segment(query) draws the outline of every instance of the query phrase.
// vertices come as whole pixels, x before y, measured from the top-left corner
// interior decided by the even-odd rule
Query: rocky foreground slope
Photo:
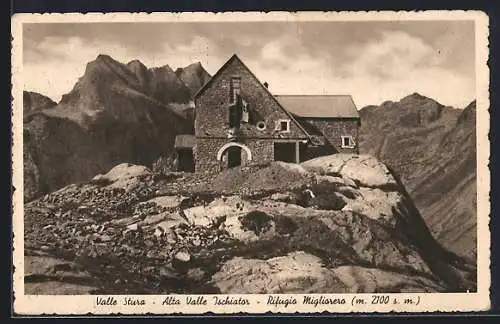
[[[404,184],[432,232],[441,244],[455,252],[476,260],[477,235],[476,220],[477,216],[476,197],[476,105],[474,101],[463,110],[445,106],[430,98],[415,93],[396,102],[388,101],[379,106],[369,106],[360,110],[362,125],[360,131],[360,144],[362,153],[372,154],[392,167],[401,177]]]
[[[307,161],[300,165],[277,162],[261,167],[231,169],[213,177],[179,173],[163,175],[154,174],[146,167],[121,163],[106,174],[96,176],[89,182],[70,185],[25,205],[25,294],[157,293],[270,293],[415,292],[443,292],[476,291],[476,273],[474,265],[442,248],[433,238],[398,178],[374,157],[338,154]]]

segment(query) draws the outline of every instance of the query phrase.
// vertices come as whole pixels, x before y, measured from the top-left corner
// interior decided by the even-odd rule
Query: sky
[[[69,92],[84,73],[86,65],[100,54],[106,54],[123,63],[138,59],[150,68],[169,64],[173,69],[199,61],[212,76],[234,53],[238,55],[262,82],[268,82],[270,91],[275,94],[351,94],[358,108],[372,104],[377,105],[387,100],[396,101],[414,92],[430,97],[445,105],[463,108],[475,99],[475,50],[473,21],[355,21],[283,22],[204,22],[126,23],[50,23],[24,24],[23,29],[23,67],[25,90],[39,92],[58,102],[62,95]]]

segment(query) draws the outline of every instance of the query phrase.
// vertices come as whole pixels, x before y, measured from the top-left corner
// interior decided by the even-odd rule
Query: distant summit
[[[148,69],[143,63],[138,60],[134,60],[127,63],[127,67],[134,73],[138,80],[141,85],[144,85],[148,83],[150,71]]]
[[[184,68],[178,68],[175,73],[184,83],[190,89],[191,95],[194,95],[211,77],[209,73],[204,69],[200,62],[195,63],[191,64]]]
[[[429,98],[416,92],[413,93],[401,99],[401,101],[409,101],[414,100],[412,101],[423,100],[433,100]]]

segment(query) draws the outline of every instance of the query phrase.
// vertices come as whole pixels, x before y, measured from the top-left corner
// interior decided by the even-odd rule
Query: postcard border
[[[12,179],[15,189],[13,193],[13,255],[15,270],[13,275],[14,301],[14,311],[18,314],[30,315],[39,314],[85,314],[90,312],[94,314],[142,314],[146,313],[165,314],[181,313],[198,314],[209,312],[228,314],[243,312],[248,313],[262,313],[266,312],[281,313],[316,313],[325,311],[334,313],[355,312],[431,312],[435,311],[450,312],[482,311],[490,309],[490,233],[489,229],[490,213],[490,173],[488,166],[490,153],[488,136],[490,121],[488,109],[490,105],[489,92],[488,43],[488,16],[480,11],[455,11],[430,11],[410,12],[406,11],[328,12],[303,12],[297,13],[281,12],[261,13],[257,12],[207,13],[96,13],[84,14],[76,13],[54,14],[15,14],[12,18],[12,87],[13,175]],[[332,21],[358,21],[369,20],[384,21],[396,19],[413,20],[474,20],[476,25],[476,82],[477,128],[477,205],[478,209],[477,230],[478,244],[477,248],[478,264],[478,292],[459,294],[387,294],[385,295],[406,296],[419,301],[419,305],[375,305],[354,305],[350,303],[333,307],[300,305],[279,308],[267,305],[265,301],[269,295],[230,295],[235,297],[246,296],[253,305],[246,306],[217,307],[214,312],[214,305],[193,307],[184,305],[167,307],[160,305],[165,295],[153,295],[145,296],[149,304],[147,308],[133,307],[97,307],[94,302],[95,296],[32,296],[19,293],[24,291],[24,262],[23,186],[22,117],[23,70],[22,61],[22,23],[103,22],[148,22],[237,21]],[[350,295],[349,300],[358,296],[375,294],[321,294],[339,298]],[[305,296],[304,295],[279,295],[285,298]]]

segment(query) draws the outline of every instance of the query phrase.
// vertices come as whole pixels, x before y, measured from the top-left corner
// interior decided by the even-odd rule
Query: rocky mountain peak
[[[61,114],[80,123],[85,116],[91,117],[97,112],[109,110],[110,108],[115,106],[116,98],[110,94],[121,92],[127,89],[137,92],[141,92],[141,85],[133,71],[124,64],[115,60],[111,56],[104,54],[99,54],[96,59],[88,63],[84,73],[79,79],[71,91],[67,94],[63,95],[57,111]]]
[[[143,92],[144,92],[149,95],[148,88],[148,83],[151,77],[151,73],[145,65],[140,61],[136,59],[131,61],[127,63],[127,67],[134,73],[138,81],[141,86]]]
[[[115,61],[111,56],[107,54],[101,54],[103,53],[99,54],[98,54],[95,60],[98,61],[106,61],[104,62],[109,61],[107,62],[111,61]]]
[[[139,60],[135,59],[127,63],[126,66],[130,69],[135,72],[140,71],[146,71],[147,69],[147,67]]]
[[[155,67],[151,69],[151,70],[155,72],[159,72],[169,74],[175,74],[174,70],[170,67],[171,66],[167,64],[159,67]]]
[[[178,68],[175,72],[176,74],[184,83],[190,89],[191,95],[194,95],[211,77],[209,73],[205,70],[200,62],[196,62],[187,66],[183,68]]]
[[[42,110],[44,109],[51,108],[57,105],[52,99],[36,92],[27,91],[23,91],[23,110],[24,114]]]
[[[145,66],[140,60],[136,59],[134,59],[127,63],[127,66]]]
[[[199,74],[204,71],[204,67],[203,69],[201,62],[197,61],[199,62],[192,63],[185,67],[180,67],[176,69],[175,73],[179,76],[184,72],[189,71]]]
[[[457,124],[467,123],[467,122],[471,123],[471,126],[475,127],[476,115],[476,100],[474,100],[465,108],[463,110],[458,119]]]
[[[442,106],[436,101],[426,96],[420,94],[416,92],[413,93],[403,98],[399,101],[403,108],[412,108],[424,106]]]
[[[415,92],[403,98],[404,99],[411,99],[416,100],[431,99],[417,92]]]

